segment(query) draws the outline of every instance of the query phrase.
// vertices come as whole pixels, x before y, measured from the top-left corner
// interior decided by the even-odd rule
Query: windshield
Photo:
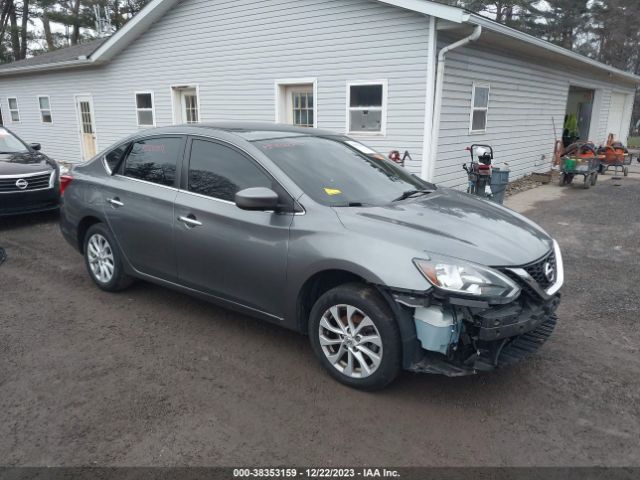
[[[381,155],[354,141],[321,137],[296,137],[280,139],[258,141],[253,143],[280,168],[310,197],[318,203],[329,206],[359,206],[388,204],[410,191],[435,189],[434,185],[420,179]]]
[[[28,151],[27,147],[18,139],[8,131],[0,127],[0,153],[23,153]]]

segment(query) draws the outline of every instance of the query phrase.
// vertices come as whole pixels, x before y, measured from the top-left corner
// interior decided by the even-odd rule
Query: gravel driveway
[[[0,266],[0,463],[7,465],[408,465],[640,465],[640,320],[637,294],[640,281],[640,169],[635,168],[617,187],[609,180],[588,191],[570,187],[559,197],[537,204],[526,214],[558,238],[565,256],[566,277],[559,325],[553,337],[533,359],[509,370],[463,378],[404,374],[387,391],[371,394],[354,391],[331,380],[314,359],[305,337],[144,282],[120,294],[105,294],[93,286],[84,269],[82,258],[61,239],[55,216],[45,215],[0,221],[0,246],[5,248],[9,259]]]

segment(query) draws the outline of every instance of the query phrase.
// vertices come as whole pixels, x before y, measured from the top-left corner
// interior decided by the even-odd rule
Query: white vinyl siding
[[[406,165],[411,172],[419,174],[423,144],[429,39],[429,17],[371,0],[182,0],[110,62],[94,68],[35,73],[0,78],[0,91],[29,100],[41,93],[44,84],[55,108],[55,125],[42,125],[36,101],[22,101],[19,113],[22,122],[11,126],[25,141],[40,141],[45,152],[58,160],[81,161],[81,145],[73,95],[80,93],[92,93],[94,122],[99,151],[139,129],[132,92],[153,92],[154,121],[157,126],[173,125],[179,109],[172,86],[197,86],[199,122],[237,121],[274,121],[279,105],[274,89],[279,79],[313,79],[315,126],[341,133],[348,129],[348,85],[352,80],[372,83],[387,79],[386,131],[373,135],[353,134],[359,141],[384,154],[392,150],[409,151],[412,158]],[[594,142],[605,141],[611,89],[634,92],[624,84],[618,85],[590,69],[574,71],[564,65],[509,54],[507,46],[501,52],[482,45],[483,37],[477,44],[447,53],[436,180],[446,185],[463,187],[467,180],[460,166],[467,160],[464,148],[472,143],[490,143],[496,148],[496,164],[509,163],[513,178],[550,164],[554,133],[551,118],[555,119],[558,139],[561,135],[569,84],[583,85],[597,89],[592,126]],[[491,84],[487,131],[469,135],[471,96],[474,81]],[[449,41],[442,30],[439,34],[443,45]],[[13,114],[5,107],[5,124]]]
[[[151,127],[155,126],[154,96],[153,92],[139,92],[135,94],[136,110],[137,125],[141,127]]]
[[[8,97],[7,101],[10,115],[10,119],[12,123],[19,123],[21,119],[20,120],[20,115],[17,97]]]
[[[38,96],[38,102],[40,113],[40,118],[42,123],[49,124],[53,124],[53,119],[51,107],[50,96]]]
[[[584,72],[565,66],[559,68],[554,64],[539,62],[485,46],[471,45],[448,52],[446,61],[438,151],[434,179],[438,184],[463,189],[467,184],[467,176],[460,166],[469,160],[464,148],[474,143],[492,145],[495,152],[494,166],[510,168],[510,178],[515,179],[534,171],[542,171],[550,169],[555,138],[561,138],[570,84],[595,89],[596,93],[593,109],[590,139],[598,144],[605,142],[610,99],[613,89],[623,88],[611,82],[605,74],[590,73],[587,77]],[[485,132],[470,133],[470,109],[474,84],[490,84],[488,127]],[[443,36],[440,40],[442,46],[451,42]]]
[[[154,91],[155,125],[166,126],[174,123],[172,85],[199,85],[199,117],[202,122],[231,121],[274,121],[276,106],[274,86],[279,79],[317,78],[317,95],[314,100],[317,127],[341,133],[345,131],[346,85],[348,81],[388,81],[387,134],[361,138],[364,143],[385,154],[391,150],[409,151],[413,160],[406,164],[413,173],[419,173],[423,140],[429,19],[423,15],[369,0],[280,0],[266,1],[244,0],[182,0],[109,63],[94,69],[79,69],[0,78],[0,89],[22,96],[23,92],[35,97],[45,81],[55,109],[55,126],[45,129],[39,123],[25,122],[15,131],[26,140],[35,139],[43,144],[43,151],[59,159],[80,161],[80,146],[73,102],[73,93],[92,93],[99,151],[139,129],[130,92]],[[24,104],[22,113],[35,117],[36,112],[27,112]]]

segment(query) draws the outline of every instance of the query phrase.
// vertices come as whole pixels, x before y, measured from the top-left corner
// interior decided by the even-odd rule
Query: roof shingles
[[[84,43],[59,49],[22,60],[17,61],[0,65],[0,71],[10,70],[16,68],[33,67],[54,64],[76,60],[81,56],[90,57],[108,38],[100,38]]]

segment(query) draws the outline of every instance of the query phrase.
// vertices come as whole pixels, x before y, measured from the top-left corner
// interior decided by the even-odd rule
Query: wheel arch
[[[366,284],[370,284],[364,277],[349,270],[338,268],[331,268],[316,272],[306,279],[298,293],[296,305],[297,328],[301,332],[306,335],[310,312],[313,306],[316,302],[318,298],[328,291],[340,285],[356,282]]]
[[[87,215],[79,222],[77,230],[77,243],[79,251],[84,255],[84,249],[85,237],[88,230],[94,225],[100,223],[104,223],[103,220],[94,215]]]

